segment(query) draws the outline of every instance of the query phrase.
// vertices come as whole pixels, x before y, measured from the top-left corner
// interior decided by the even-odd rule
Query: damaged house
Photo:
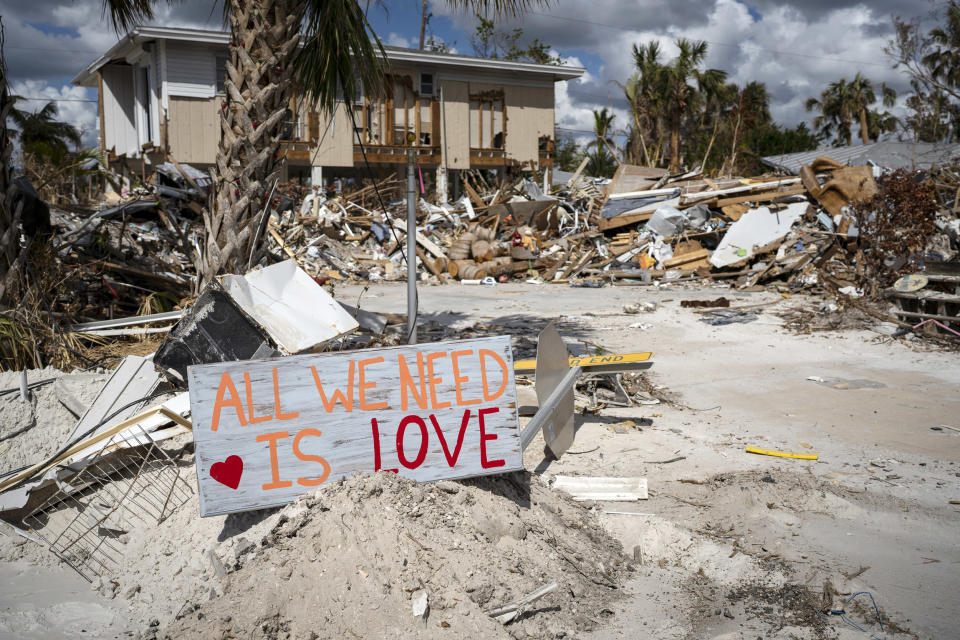
[[[582,76],[582,68],[487,59],[386,46],[389,70],[383,96],[364,96],[350,109],[342,102],[333,116],[317,110],[300,94],[291,98],[281,152],[287,159],[283,178],[310,178],[315,185],[335,176],[350,176],[365,160],[388,171],[405,162],[408,148],[415,147],[421,168],[438,174],[438,185],[460,183],[447,173],[476,168],[501,169],[511,166],[552,167],[554,148],[554,84]],[[113,167],[141,174],[144,165],[162,162],[164,148],[179,162],[205,169],[215,163],[230,37],[228,32],[158,27],[137,27],[72,79],[75,85],[99,88],[100,147]]]

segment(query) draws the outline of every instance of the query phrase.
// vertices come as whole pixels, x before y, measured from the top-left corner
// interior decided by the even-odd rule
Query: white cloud
[[[396,33],[392,32],[383,40],[386,45],[407,48],[411,48],[411,44],[410,40]]]
[[[614,81],[622,82],[633,72],[632,45],[658,40],[666,60],[676,54],[675,39],[681,37],[708,41],[707,67],[725,69],[730,81],[743,85],[753,80],[764,82],[771,94],[771,113],[780,122],[792,126],[811,117],[803,108],[807,97],[818,96],[827,84],[845,76],[849,80],[859,71],[878,84],[883,81],[900,91],[908,89],[908,81],[899,71],[892,69],[882,50],[893,33],[888,5],[850,0],[821,1],[816,7],[784,0],[764,0],[762,14],[752,14],[747,4],[733,0],[649,0],[640,7],[635,0],[558,0],[547,10],[533,9],[520,20],[504,26],[519,26],[530,39],[535,37],[563,52],[585,54],[595,75],[589,79],[557,84],[557,125],[592,129],[592,109],[613,106],[618,130],[627,127],[625,101]],[[472,32],[474,17],[446,10],[444,2],[431,5],[434,13],[450,16],[456,27]],[[906,7],[899,11],[906,16],[923,11]]]
[[[81,133],[83,147],[98,146],[99,122],[96,99],[89,103],[90,96],[85,88],[67,85],[57,88],[38,80],[12,82],[11,89],[15,95],[33,98],[28,100],[18,101],[17,108],[26,111],[34,112],[42,108],[48,101],[54,101],[58,109],[58,119],[73,124]]]

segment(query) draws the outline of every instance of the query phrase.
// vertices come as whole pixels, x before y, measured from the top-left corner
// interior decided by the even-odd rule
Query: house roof
[[[548,78],[554,81],[564,81],[581,77],[585,70],[578,67],[519,62],[385,46],[388,61],[414,63],[433,66],[439,69],[470,69],[486,71],[530,74],[542,80]],[[83,86],[96,86],[96,72],[110,62],[124,59],[138,50],[143,43],[158,40],[174,40],[202,44],[228,45],[230,41],[230,32],[222,31],[146,26],[137,26],[108,50],[74,77],[71,84]]]
[[[945,144],[902,142],[879,142],[871,144],[832,148],[826,148],[813,151],[763,157],[762,162],[771,167],[796,175],[802,166],[809,165],[818,157],[828,157],[842,164],[857,166],[872,164],[889,169],[925,169],[938,164],[949,163],[960,157],[960,143]]]

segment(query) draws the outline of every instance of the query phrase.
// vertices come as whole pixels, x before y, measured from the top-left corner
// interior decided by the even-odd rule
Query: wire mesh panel
[[[46,542],[54,553],[91,582],[95,576],[111,576],[122,556],[127,533],[137,528],[159,524],[192,496],[193,490],[181,474],[178,466],[150,437],[140,426],[134,426],[110,438],[88,464],[76,474],[59,484],[59,488],[23,520],[24,525]]]

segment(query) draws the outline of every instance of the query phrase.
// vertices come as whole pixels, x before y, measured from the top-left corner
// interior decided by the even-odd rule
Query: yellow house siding
[[[319,140],[311,152],[312,166],[337,167],[353,167],[353,146],[355,139],[352,129],[352,123],[345,104],[341,103],[336,106],[334,121],[331,125],[329,117],[324,111],[319,114]],[[358,126],[360,116],[358,115]]]
[[[508,158],[524,164],[531,160],[537,163],[539,159],[538,144],[539,137],[546,135],[552,138],[554,134],[554,94],[553,87],[529,87],[504,85],[507,118],[505,151]]]
[[[168,137],[171,155],[180,163],[215,164],[219,140],[220,115],[219,110],[220,98],[211,99],[178,97],[170,96],[169,101],[168,118]]]
[[[443,109],[445,120],[445,125],[441,130],[441,137],[445,136],[446,164],[448,169],[470,169],[470,163],[469,83],[447,80],[443,80]]]

